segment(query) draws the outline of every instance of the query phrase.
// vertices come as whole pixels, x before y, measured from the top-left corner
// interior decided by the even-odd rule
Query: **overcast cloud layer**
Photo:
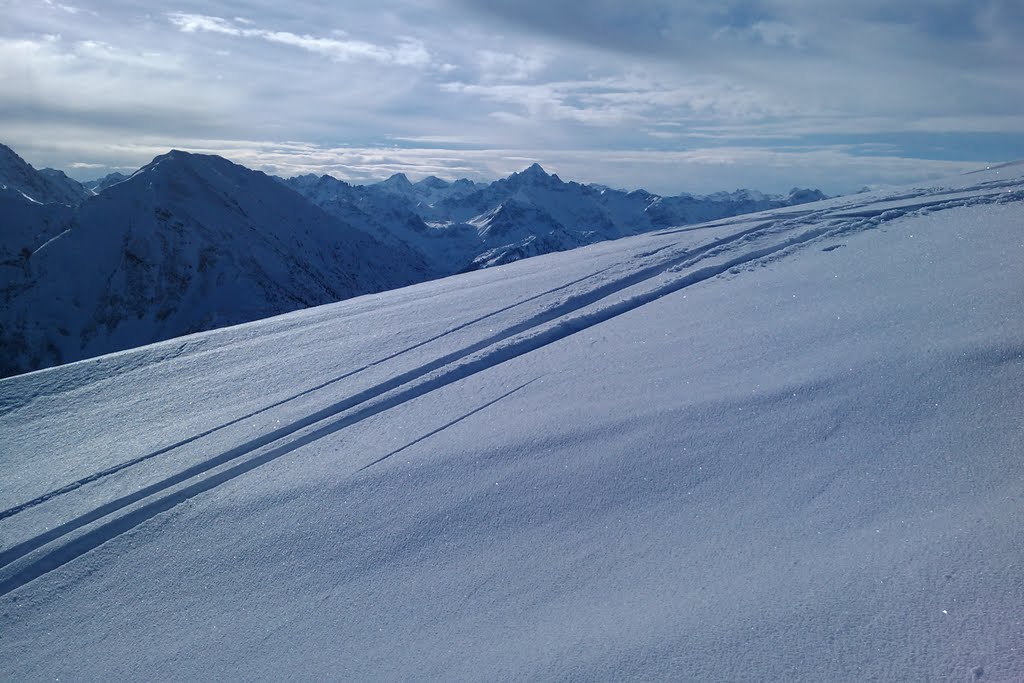
[[[0,138],[35,165],[63,168],[82,179],[114,170],[132,170],[172,147],[218,153],[255,168],[283,175],[317,171],[360,183],[398,173],[493,179],[537,162],[569,179],[664,192],[700,192],[744,186],[779,192],[798,184],[846,193],[866,184],[910,182],[1024,156],[1024,53],[1015,42],[1024,32],[1024,5],[1017,0],[658,0],[571,2],[548,0],[383,0],[337,3],[212,0],[199,2],[0,0]]]

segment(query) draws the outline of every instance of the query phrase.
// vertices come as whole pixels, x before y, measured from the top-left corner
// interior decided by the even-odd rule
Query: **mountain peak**
[[[55,203],[73,206],[79,204],[91,193],[79,183],[60,171],[49,169],[37,170],[8,146],[0,144],[0,184],[15,192],[19,193],[29,200],[40,204]]]
[[[180,163],[202,165],[216,165],[228,167],[235,167],[240,169],[251,170],[224,157],[214,154],[205,154],[185,151],[177,149],[172,149],[166,153],[155,157],[148,166],[152,166],[161,161],[172,161],[176,163]]]
[[[133,176],[156,170],[159,173],[174,173],[186,169],[201,173],[213,169],[222,174],[237,175],[237,174],[246,175],[254,173],[261,173],[247,168],[218,155],[194,153],[173,149],[166,153],[158,156],[148,164],[136,172]]]
[[[547,173],[539,163],[534,163],[522,171],[513,174],[503,181],[497,182],[511,182],[513,186],[531,185],[538,186],[553,186],[561,184],[561,181],[557,175]]]
[[[414,184],[415,186],[436,189],[441,189],[449,187],[451,183],[436,176],[432,175],[426,177]]]
[[[176,149],[172,149],[166,153],[154,157],[152,161],[141,169],[140,172],[145,170],[157,168],[164,162],[169,162],[174,165],[189,163],[201,157],[203,155],[198,155],[188,152]]]
[[[404,187],[413,185],[405,174],[400,172],[394,174],[382,182],[382,184],[397,187]]]
[[[392,175],[386,179],[371,185],[374,187],[388,194],[403,196],[408,196],[414,193],[415,189],[412,183],[404,173],[399,172]]]
[[[155,161],[166,159],[181,160],[187,159],[199,156],[189,152],[177,149],[172,149],[165,153],[154,158]]]
[[[519,174],[529,177],[534,176],[549,177],[549,175],[540,164],[535,162]]]
[[[128,179],[128,176],[119,172],[112,172],[102,177],[83,183],[83,186],[96,194],[116,184]]]

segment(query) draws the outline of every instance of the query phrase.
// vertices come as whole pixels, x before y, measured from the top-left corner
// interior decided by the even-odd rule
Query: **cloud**
[[[807,45],[809,39],[803,32],[791,25],[780,21],[758,21],[748,26],[740,28],[730,26],[717,30],[714,35],[714,39],[737,39],[757,43],[776,48],[804,49]]]
[[[74,15],[84,12],[82,8],[75,6],[60,3],[53,0],[43,0],[43,2],[46,6],[69,14]]]
[[[67,41],[58,36],[46,36],[39,39],[0,39],[0,118],[6,127],[18,121],[42,124],[48,121],[73,121],[120,128],[124,133],[142,127],[165,126],[172,131],[187,126],[215,125],[216,120],[231,107],[233,97],[228,88],[214,88],[196,81],[180,59],[161,52],[126,50],[98,40]]]
[[[221,18],[203,15],[182,13],[169,13],[168,18],[173,24],[186,33],[209,32],[235,36],[244,36],[244,29],[236,27],[231,21]]]
[[[589,63],[614,60],[665,72],[718,79],[778,99],[786,96],[792,103],[849,115],[919,113],[930,106],[952,113],[981,113],[1024,104],[1019,82],[1020,67],[1024,66],[1024,52],[1013,47],[1024,32],[1024,4],[1011,0],[866,0],[854,4],[844,0],[725,0],[637,0],[631,3],[597,0],[580,13],[575,6],[543,0],[495,0],[487,3],[453,0],[451,4],[489,24],[500,22],[524,36],[544,35],[549,45],[570,53],[589,51]]]
[[[628,74],[580,80],[522,83],[466,83],[458,81],[441,84],[442,91],[470,96],[508,107],[490,113],[491,117],[501,121],[541,126],[554,122],[568,122],[593,127],[634,126],[656,131],[667,121],[672,127],[686,126],[692,130],[712,122],[762,121],[768,118],[796,117],[798,113],[782,102],[768,99],[755,91],[708,79],[686,81],[674,80],[667,81],[642,74]]]
[[[414,175],[419,167],[483,177],[503,176],[527,158],[609,184],[656,186],[678,176],[685,183],[716,179],[725,187],[791,182],[782,175],[835,178],[863,184],[874,163],[880,176],[911,178],[916,155],[922,175],[944,161],[991,162],[1024,155],[1024,94],[1019,85],[1024,56],[1017,43],[1024,30],[1024,5],[1013,0],[919,0],[594,0],[585,7],[546,0],[376,0],[372,3],[323,3],[312,0],[219,0],[212,4],[186,0],[173,7],[147,0],[66,0],[78,13],[60,7],[60,0],[5,3],[5,26],[0,39],[0,127],[6,142],[60,167],[76,162],[122,166],[143,163],[168,147],[200,147],[282,168],[331,168],[356,179],[401,168]],[[271,143],[232,141],[299,140],[301,146],[278,149]],[[320,161],[303,161],[299,150],[308,150]],[[691,178],[684,169],[707,170]],[[842,162],[860,170],[842,173]]]
[[[486,49],[478,51],[476,55],[482,80],[487,81],[521,81],[529,79],[545,68],[548,60],[547,56],[539,53],[525,55]]]
[[[231,20],[204,15],[174,12],[167,14],[168,20],[182,31],[188,33],[206,32],[245,38],[253,38],[301,49],[327,58],[337,62],[349,62],[363,60],[414,67],[426,67],[432,62],[430,54],[421,42],[411,38],[402,40],[396,46],[384,46],[364,41],[317,37],[306,34],[296,34],[292,32],[250,28],[252,21],[235,19]]]

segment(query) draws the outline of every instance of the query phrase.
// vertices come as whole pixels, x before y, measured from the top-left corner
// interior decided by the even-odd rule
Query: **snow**
[[[926,187],[865,194],[603,243],[161,343],[0,381],[0,679],[219,679],[439,680],[610,679],[766,681],[1019,680],[1024,674],[1020,528],[1024,522],[1024,417],[1018,407],[1024,375],[1024,167],[1004,167]]]

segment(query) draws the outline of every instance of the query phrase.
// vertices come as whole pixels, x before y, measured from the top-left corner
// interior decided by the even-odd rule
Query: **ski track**
[[[280,428],[243,443],[127,495],[101,505],[84,514],[26,540],[0,553],[0,569],[10,568],[0,582],[0,596],[62,566],[181,503],[311,443],[378,414],[543,347],[683,289],[766,258],[777,257],[811,241],[863,231],[918,211],[933,211],[1008,200],[1005,192],[918,203],[897,208],[858,209],[851,205],[793,216],[791,212],[689,250],[672,251],[664,258],[593,288],[570,296],[524,320],[483,339],[358,392]],[[255,412],[260,413],[317,390],[522,304],[556,293],[608,271],[610,267],[509,305]],[[5,512],[7,518],[73,489],[196,440],[245,418],[240,418],[77,482]],[[480,406],[400,448],[355,470],[364,470],[506,398],[537,379],[533,379]],[[691,271],[707,258],[720,256],[750,240],[798,231],[802,226],[809,229],[769,244]],[[128,507],[125,513],[87,530],[34,557],[28,557],[37,550]],[[647,289],[600,305],[603,300],[664,275],[670,278]],[[633,257],[641,258],[669,250],[665,247]],[[880,198],[871,203],[892,202],[893,198]],[[956,191],[965,194],[978,187]]]
[[[509,337],[566,314],[670,269],[681,259],[688,260],[769,227],[775,223],[764,223],[757,226],[714,241],[689,253],[684,249],[666,262],[660,262],[636,271],[629,276],[615,280],[589,291],[585,295],[573,297],[541,314],[530,318],[471,345],[407,372],[358,394],[374,397]],[[613,268],[609,266],[593,273],[491,312],[368,364],[257,410],[164,447],[87,476],[0,512],[0,520],[8,518],[60,496],[191,443],[214,433],[319,390],[506,311],[596,277]],[[247,452],[289,435],[323,418],[324,411],[317,411],[308,418],[294,422],[244,444]],[[351,408],[349,399],[324,409],[332,414]],[[647,257],[678,245],[668,245],[651,252],[637,255],[637,259]],[[7,564],[5,560],[9,551],[0,554],[0,569]],[[170,357],[180,356],[180,350]]]
[[[205,437],[325,388],[438,340],[514,308],[596,277],[613,267],[609,266],[590,274],[498,309],[449,329],[444,332],[404,348],[391,354],[268,405],[161,448],[86,476],[25,502],[0,511],[0,521],[77,489],[84,485],[98,481],[136,465],[197,441]],[[179,356],[185,348],[183,344],[176,352],[162,356],[158,362]]]

